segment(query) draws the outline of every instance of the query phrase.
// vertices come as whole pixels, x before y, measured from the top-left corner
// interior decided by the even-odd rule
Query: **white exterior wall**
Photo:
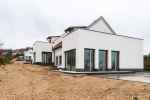
[[[136,39],[120,36],[113,35],[101,33],[85,30],[78,30],[78,45],[72,45],[75,46],[71,48],[73,48],[78,47],[78,51],[77,56],[78,57],[77,64],[76,68],[84,68],[84,48],[90,48],[95,49],[95,67],[98,68],[98,50],[101,49],[108,50],[108,68],[111,68],[111,50],[121,51],[120,52],[120,69],[143,69],[143,41],[138,39]],[[68,45],[69,47],[70,42],[68,41],[69,44]]]
[[[42,52],[52,52],[52,45],[50,43],[41,41],[36,41],[33,46],[33,52],[37,53],[36,54],[35,61],[33,62],[42,62]]]
[[[76,31],[74,32],[73,32],[65,37],[63,38],[62,45],[62,68],[65,68],[65,51],[72,50],[72,49],[76,49],[76,66],[79,66],[79,62],[80,64],[79,60],[78,56],[79,58],[79,53],[78,42],[79,44],[78,37],[78,32]]]
[[[31,58],[32,62],[33,60],[33,50],[31,49],[26,50],[28,51],[24,51],[24,56],[25,60],[29,60],[27,59],[25,58],[31,56]]]

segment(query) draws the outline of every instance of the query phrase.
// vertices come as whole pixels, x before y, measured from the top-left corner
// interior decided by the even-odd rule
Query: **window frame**
[[[99,49],[98,52],[98,66],[101,71],[100,66],[100,51],[102,51],[106,53],[105,58],[106,69],[104,70],[108,70],[108,50],[104,49]]]
[[[70,71],[74,71],[76,68],[76,49],[70,49],[72,50],[68,50],[64,52],[65,54],[65,69]]]

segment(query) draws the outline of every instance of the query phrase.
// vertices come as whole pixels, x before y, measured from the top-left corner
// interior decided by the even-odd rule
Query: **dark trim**
[[[84,51],[86,49],[91,50],[95,50],[97,49],[89,48],[84,48]]]
[[[76,48],[64,51],[65,52],[67,52],[73,50],[77,50],[75,49]]]
[[[54,37],[61,37],[59,36],[49,36],[45,39],[50,39]]]
[[[93,31],[94,32],[101,33],[105,34],[118,36],[123,37],[134,39],[141,40],[145,40],[141,38],[139,38],[128,36],[122,35],[114,34],[106,32],[98,31],[92,30],[85,28],[87,29],[81,29],[84,30]]]
[[[136,69],[132,68],[130,69],[128,68],[126,69],[120,69],[120,71],[130,71],[139,72],[143,72],[145,70],[143,69],[138,69],[134,68]]]

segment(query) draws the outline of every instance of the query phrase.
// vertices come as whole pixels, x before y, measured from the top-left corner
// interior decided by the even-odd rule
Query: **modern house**
[[[26,62],[27,63],[32,63],[33,61],[33,48],[29,47],[28,46],[24,52],[24,59]]]
[[[143,69],[143,39],[132,37],[117,34],[106,21],[102,16],[95,20],[94,22],[87,26],[73,26],[66,29],[64,34],[61,35],[61,36],[54,39],[53,40],[49,39],[50,43],[49,50],[50,48],[49,52],[52,52],[53,56],[51,61],[54,62],[55,66],[59,69],[65,70],[68,71],[86,72],[99,71],[111,71],[127,70],[142,71]],[[40,62],[41,61],[41,54],[36,61]],[[52,46],[52,50],[51,51],[50,46]],[[44,50],[43,46],[40,48]],[[40,54],[36,54],[37,56]]]
[[[50,43],[41,41],[36,41],[33,45],[33,63],[38,64],[51,64],[52,62],[52,45]]]

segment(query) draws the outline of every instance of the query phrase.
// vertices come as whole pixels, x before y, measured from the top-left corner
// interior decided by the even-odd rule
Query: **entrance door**
[[[111,54],[111,60],[112,70],[119,70],[119,51],[112,51]]]
[[[99,68],[102,72],[103,71],[107,70],[107,50],[99,50]]]
[[[75,71],[76,61],[76,49],[74,49],[72,50],[66,51],[65,54],[65,66],[66,70],[71,71]]]
[[[94,69],[94,59],[95,55],[94,57],[95,52],[94,49],[84,49],[84,65],[85,69],[84,67],[85,71],[93,71]]]
[[[45,64],[51,64],[52,60],[52,53],[50,52],[42,52],[42,63]]]

